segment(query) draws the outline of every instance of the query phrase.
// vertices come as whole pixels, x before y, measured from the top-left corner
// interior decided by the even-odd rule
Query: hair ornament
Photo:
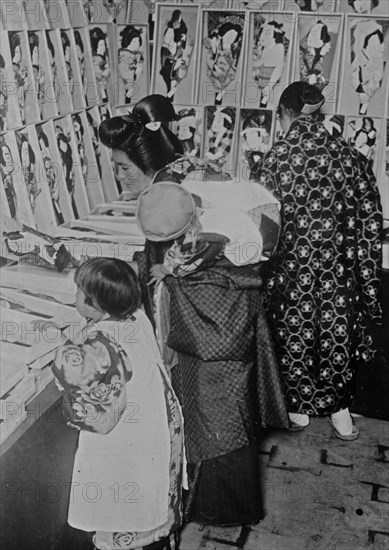
[[[144,126],[149,130],[154,132],[159,130],[160,128],[162,123],[160,121],[156,121],[154,122],[150,122],[145,124]]]
[[[325,100],[324,97],[319,103],[315,104],[310,104],[304,103],[303,107],[301,111],[302,114],[312,114],[319,110],[320,108],[323,104]]]

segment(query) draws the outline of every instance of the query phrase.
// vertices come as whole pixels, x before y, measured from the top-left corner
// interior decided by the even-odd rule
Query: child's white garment
[[[123,532],[134,535],[138,532],[154,531],[152,540],[168,534],[172,526],[181,523],[181,496],[183,441],[181,411],[162,363],[151,325],[143,311],[137,310],[130,320],[120,322],[109,320],[101,321],[90,328],[88,336],[93,339],[93,333],[101,333],[121,346],[128,358],[132,374],[126,385],[127,402],[126,409],[112,430],[104,434],[81,429],[74,467],[68,521],[71,526],[84,531]],[[163,533],[154,532],[158,526],[163,526]]]

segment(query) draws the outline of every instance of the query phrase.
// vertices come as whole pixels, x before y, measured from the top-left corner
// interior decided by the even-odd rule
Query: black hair
[[[75,44],[80,47],[80,48],[83,54],[84,52],[84,45],[81,36],[80,32],[76,29],[75,31],[74,29]]]
[[[320,39],[322,40],[323,44],[329,43],[331,40],[331,38],[328,31],[328,26],[320,20],[316,21],[309,30],[308,34],[311,32],[312,28],[316,25],[320,25],[322,26],[320,34]]]
[[[133,269],[124,261],[114,258],[99,257],[90,259],[83,263],[77,268],[74,279],[77,286],[85,294],[85,303],[106,313],[116,320],[124,320],[130,317],[141,305],[141,294],[138,279]]]
[[[106,105],[107,104],[104,104],[99,106],[99,110],[101,119],[103,121],[111,118],[111,115]],[[105,112],[103,111],[104,109],[105,111]]]
[[[35,154],[29,142],[27,137],[23,134],[17,134],[18,140],[18,147],[20,155],[23,143],[27,143],[28,147],[28,152],[29,156],[30,164],[35,164]]]
[[[125,116],[114,117],[101,123],[99,129],[99,136],[102,143],[112,149],[124,152],[133,163],[146,175],[152,177],[159,170],[183,154],[183,149],[179,139],[168,129],[168,123],[177,118],[174,109],[169,99],[159,94],[155,94],[146,97],[138,102],[134,107],[132,112]],[[152,122],[161,122],[161,127],[155,131],[148,129],[145,125]]]
[[[371,6],[372,10],[373,9],[378,6],[379,2],[379,0],[370,0]],[[348,0],[348,4],[354,9],[354,5],[356,0]]]
[[[93,55],[97,54],[98,46],[100,41],[102,40],[106,43],[107,34],[99,27],[96,27],[90,30],[91,48],[92,46],[92,53]]]
[[[366,36],[364,40],[363,47],[364,48],[366,48],[370,39],[371,38],[375,35],[377,35],[378,38],[380,43],[382,44],[384,41],[384,37],[382,32],[378,29],[376,29],[376,30]]]
[[[366,122],[369,122],[372,129],[373,127],[374,129],[374,120],[370,117],[363,117],[362,120],[362,128],[366,126]]]
[[[0,137],[0,163],[3,167],[5,165],[5,161],[2,148],[5,147],[8,149],[12,160],[12,156],[10,148],[6,142],[5,142],[4,138]]]
[[[70,40],[66,32],[62,30],[61,29],[61,34],[60,32],[62,44],[63,49],[64,53],[66,49],[68,46],[70,49]]]
[[[54,59],[55,55],[55,49],[53,44],[51,40],[49,32],[47,30],[46,35],[47,40],[48,48]]]
[[[186,139],[180,140],[184,148],[184,153],[189,153],[195,149],[195,142],[194,140],[196,132],[196,123],[192,124],[194,125],[189,126],[190,137]],[[190,117],[196,117],[196,110],[193,108],[186,108],[180,110],[177,115],[178,126],[181,121],[185,118]]]
[[[344,125],[345,123],[343,115],[334,114],[327,118],[327,122],[330,126],[330,129],[326,128],[332,136],[337,137],[341,137],[343,133],[344,129]],[[319,114],[319,120],[325,124],[326,118],[323,114]]]
[[[312,0],[304,0],[304,6],[301,6],[300,2],[297,1],[299,0],[295,0],[299,5],[303,12],[304,11],[311,11],[312,9]]]
[[[167,25],[168,27],[172,27],[175,22],[179,20],[179,19],[182,14],[181,10],[177,9],[175,9],[172,13],[171,19],[169,21]]]
[[[304,105],[320,105],[315,112],[318,112],[325,99],[320,89],[315,86],[303,81],[296,81],[291,84],[285,89],[281,95],[277,111],[279,112],[281,107],[291,112],[293,116],[300,116]]]
[[[328,31],[328,26],[320,20],[317,23],[322,25],[321,33],[320,37],[324,44],[329,43],[331,40],[331,38]]]
[[[127,48],[134,38],[139,38],[140,44],[141,46],[142,44],[142,34],[140,30],[131,25],[128,25],[120,32],[120,36],[122,36],[121,45],[122,48]]]
[[[55,128],[58,131],[57,136],[57,140],[58,148],[61,158],[63,165],[67,168],[66,175],[66,186],[69,191],[72,189],[73,185],[71,172],[73,169],[73,156],[71,147],[68,139],[65,135],[59,126]],[[60,142],[67,143],[67,149],[65,153],[60,147]]]
[[[270,135],[271,123],[271,115],[267,116],[261,112],[253,112],[244,118],[242,125],[242,130],[249,128],[265,128]]]
[[[196,109],[194,108],[184,108],[179,111],[177,115],[177,119],[178,123],[183,119],[189,117],[196,117]],[[192,140],[195,134],[196,128],[196,122],[194,125],[190,126],[192,136]]]
[[[269,25],[274,27],[273,34],[275,42],[283,44],[284,42],[285,32],[283,29],[283,24],[276,21],[272,21],[268,22],[263,22],[265,23],[261,25],[258,35],[257,39],[258,41],[263,31],[263,28],[265,24]]]
[[[98,127],[95,120],[89,111],[86,111],[86,114],[88,122],[92,127],[94,132],[94,136],[97,140],[99,137]]]
[[[229,22],[224,22],[218,29],[218,36],[223,37],[228,31],[233,30],[237,32],[237,36],[234,42],[237,42],[242,34],[242,29],[240,25]]]
[[[31,55],[32,54],[35,47],[38,47],[39,49],[39,38],[37,34],[33,32],[29,32],[28,35],[28,39],[30,51]]]
[[[84,135],[84,129],[80,115],[77,113],[72,116],[73,122],[74,122],[78,123],[80,127],[80,131],[82,136]]]
[[[184,108],[180,110],[177,115],[177,120],[179,120],[185,117],[196,116],[196,109],[194,108]]]
[[[21,47],[21,41],[19,33],[15,31],[11,32],[9,32],[9,40],[12,60],[15,55],[15,53],[17,46]]]
[[[43,141],[45,146],[48,148],[49,146],[49,141],[47,136],[42,127],[43,126],[39,126],[38,128],[37,126],[37,131],[38,143],[40,139],[41,140]]]
[[[321,41],[323,42],[323,46],[317,47],[319,48],[314,48],[315,52],[314,58],[312,62],[312,67],[315,67],[316,65],[320,60],[322,56],[322,49],[324,45],[328,43],[332,40],[328,32],[328,26],[320,20],[312,26],[309,32],[312,30],[313,26],[318,24],[322,25],[320,36]],[[314,74],[318,74],[318,71],[314,71]]]
[[[353,143],[355,143],[357,139],[357,137],[361,134],[365,134],[366,136],[366,144],[370,147],[372,147],[376,142],[377,137],[376,134],[376,128],[375,128],[373,119],[369,117],[364,117],[362,120],[362,126],[356,131],[352,140]],[[366,127],[366,121],[370,121],[371,127],[369,131]],[[372,136],[370,132],[374,132]]]

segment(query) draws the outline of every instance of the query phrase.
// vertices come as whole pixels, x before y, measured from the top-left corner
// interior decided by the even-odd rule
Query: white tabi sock
[[[332,414],[331,417],[333,423],[338,431],[342,435],[349,435],[352,433],[353,425],[352,419],[348,407]]]

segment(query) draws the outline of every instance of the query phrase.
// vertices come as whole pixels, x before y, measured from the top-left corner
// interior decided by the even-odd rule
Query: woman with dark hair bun
[[[379,194],[371,162],[344,140],[331,135],[324,126],[320,112],[324,97],[318,88],[305,82],[295,82],[286,88],[281,96],[277,112],[285,137],[276,142],[257,167],[254,175],[258,182],[275,192],[282,205],[283,224],[278,251],[269,262],[267,287],[269,319],[284,381],[286,398],[292,430],[299,431],[308,425],[310,416],[327,416],[338,438],[347,441],[356,439],[359,434],[348,409],[356,360],[369,360],[374,350],[371,337],[367,331],[368,323],[380,324],[382,315],[379,300],[382,214]]]
[[[183,151],[180,142],[167,128],[168,121],[177,118],[168,99],[154,94],[137,103],[132,113],[125,117],[117,117],[100,125],[101,140],[126,162],[143,175],[142,185],[134,186],[134,195],[138,197],[137,220],[146,238],[145,251],[133,257],[138,263],[143,302],[148,316],[153,320],[155,302],[159,338],[165,361],[172,369],[172,383],[182,406],[186,430],[187,469],[189,490],[185,497],[184,512],[185,520],[216,525],[235,525],[259,522],[263,515],[256,437],[259,425],[287,427],[288,423],[279,377],[260,294],[259,264],[246,265],[247,257],[244,253],[244,266],[222,258],[225,242],[223,234],[213,242],[212,235],[188,244],[194,264],[185,276],[166,275],[165,284],[153,285],[159,280],[166,253],[184,240],[169,229],[161,240],[158,233],[166,229],[165,219],[175,222],[176,215],[181,219],[187,214],[185,203],[163,185],[165,179],[172,181],[207,163],[186,158],[174,161]],[[234,120],[225,108],[218,123],[219,129],[233,126]],[[157,237],[145,228],[144,221],[152,221]],[[153,177],[153,184],[140,194],[140,188],[148,185]],[[184,245],[178,257],[188,257]],[[193,196],[188,193],[190,206],[195,206]],[[209,170],[204,179],[217,172]],[[184,193],[184,188],[172,183]],[[146,199],[157,196],[155,202]],[[156,171],[168,164],[166,170]],[[194,218],[190,212],[190,225]],[[239,215],[238,208],[233,214]]]
[[[111,149],[117,178],[122,189],[129,199],[137,199],[142,192],[150,185],[156,172],[183,155],[183,148],[179,140],[168,128],[168,123],[176,118],[176,114],[170,100],[163,96],[156,94],[145,97],[135,105],[132,112],[125,116],[114,117],[101,123],[99,129],[99,136],[102,143]],[[142,299],[148,316],[153,320],[153,289],[148,285],[149,277],[149,271],[152,265],[162,262],[165,247],[152,242],[146,241],[145,252],[138,255],[139,275],[142,291]]]
[[[168,128],[168,123],[176,118],[176,114],[170,102],[166,97],[157,94],[148,96],[137,103],[132,112],[125,116],[114,117],[101,123],[99,130],[99,136],[102,143],[113,150],[113,159],[115,163],[117,177],[123,189],[131,192],[133,198],[137,198],[142,191],[151,183],[152,178],[157,171],[183,154],[183,149],[178,139]]]

